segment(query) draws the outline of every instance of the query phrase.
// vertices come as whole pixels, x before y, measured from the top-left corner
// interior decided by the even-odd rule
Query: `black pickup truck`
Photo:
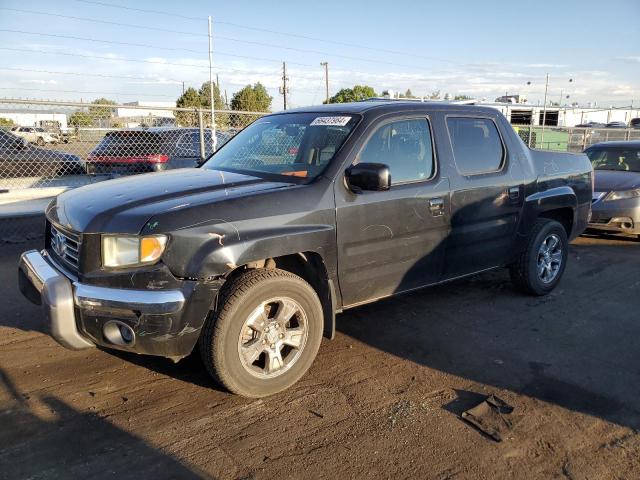
[[[24,252],[19,265],[19,285],[26,298],[43,305],[52,337],[73,350],[96,346],[167,357],[176,361],[190,354],[197,344],[208,372],[231,391],[251,398],[269,395],[289,387],[305,373],[316,356],[323,335],[333,337],[336,312],[390,296],[499,267],[509,267],[516,287],[533,295],[545,295],[557,286],[567,263],[568,241],[582,233],[587,225],[592,198],[592,168],[585,155],[536,151],[526,147],[504,117],[491,108],[442,104],[378,101],[307,108],[268,115],[252,123],[199,167],[113,180],[64,192],[46,210],[45,250]]]

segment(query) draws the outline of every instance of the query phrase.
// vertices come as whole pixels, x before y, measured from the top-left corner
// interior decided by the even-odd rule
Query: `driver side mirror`
[[[377,163],[362,163],[353,165],[346,169],[345,174],[345,179],[348,187],[355,193],[359,193],[362,191],[385,191],[390,189],[391,181],[391,175],[388,165]]]

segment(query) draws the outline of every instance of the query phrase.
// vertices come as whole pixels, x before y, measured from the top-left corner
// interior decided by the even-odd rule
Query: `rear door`
[[[445,119],[450,142],[453,165],[457,172],[451,179],[451,234],[447,243],[444,277],[450,278],[505,264],[513,255],[516,237],[516,231],[523,205],[524,187],[524,173],[516,156],[511,156],[500,131],[498,117],[490,114],[477,115],[449,114]]]
[[[344,306],[354,305],[437,282],[441,278],[444,242],[449,230],[449,186],[447,178],[441,175],[433,145],[430,119],[424,115],[394,116],[376,121],[364,134],[365,139],[351,159],[349,163],[383,163],[389,166],[392,184],[389,191],[364,191],[356,195],[346,187],[342,178],[335,182],[339,282]]]

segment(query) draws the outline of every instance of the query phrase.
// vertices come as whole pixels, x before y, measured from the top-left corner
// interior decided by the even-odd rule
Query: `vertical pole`
[[[210,97],[210,103],[211,119],[212,151],[215,152],[217,144],[217,140],[215,122],[214,90],[213,75],[213,50],[212,27],[212,20],[211,16],[208,16],[208,31],[209,53],[208,51],[209,59],[209,75]]]
[[[287,89],[288,91],[287,83],[288,77],[287,79],[286,70],[286,64],[287,63],[283,62],[283,73],[282,78],[283,84],[281,90],[282,95],[283,93],[283,105],[285,111],[287,108]]]
[[[543,146],[545,129],[546,119],[547,101],[548,87],[549,79],[549,75],[547,72],[546,76],[545,87],[544,99],[543,112],[543,118],[541,134],[541,148],[545,148]]]
[[[328,67],[328,62],[324,61],[326,62],[321,62],[320,65],[324,67],[325,73],[325,85],[326,99],[325,103],[329,105],[329,88]]]
[[[204,125],[203,112],[201,108],[198,108],[198,113],[199,135],[199,143],[201,164],[205,159],[206,157],[205,142]]]

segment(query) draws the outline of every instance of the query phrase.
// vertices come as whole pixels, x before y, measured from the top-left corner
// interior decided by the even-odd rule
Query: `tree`
[[[472,97],[471,97],[467,95],[459,94],[454,96],[454,100],[472,100]]]
[[[175,115],[177,123],[183,126],[196,126],[198,123],[198,118],[197,109],[203,109],[204,113],[205,123],[210,123],[208,114],[211,105],[210,98],[210,82],[204,82],[199,90],[190,87],[176,100],[176,106],[180,108],[192,108],[194,112],[176,112]],[[214,106],[214,110],[222,110],[226,108],[218,87],[214,82],[213,86]],[[216,125],[220,126],[228,124],[228,119],[221,117],[216,117]]]
[[[110,118],[113,112],[113,108],[109,107],[93,106],[89,106],[89,114],[95,119],[103,119]],[[91,105],[117,105],[117,102],[104,98],[99,98],[91,102]]]
[[[400,95],[401,98],[407,98],[409,99],[416,98],[413,94],[411,90],[409,89],[407,89],[405,93]]]
[[[262,84],[258,82],[252,86],[248,85],[243,88],[234,94],[231,101],[231,110],[245,111],[268,112],[271,108],[272,98],[268,93],[266,89]]]
[[[210,100],[210,82],[204,82],[199,90],[199,94],[202,100],[202,107],[210,108],[211,103]],[[213,82],[214,105],[214,110],[225,110],[226,106],[219,90],[219,86],[214,83]]]
[[[429,99],[435,100],[439,100],[440,98],[440,90],[435,90],[437,91],[433,91],[429,96]]]
[[[14,121],[10,119],[4,118],[0,118],[0,127],[11,127],[15,125]]]
[[[328,103],[345,103],[366,100],[366,99],[379,96],[372,87],[364,85],[356,85],[352,88],[344,88],[337,92],[334,96],[330,97]]]
[[[92,117],[90,113],[83,111],[75,111],[69,118],[69,124],[75,127],[84,127],[91,126],[93,122],[92,121]]]
[[[230,106],[232,110],[241,111],[268,112],[271,108],[272,98],[268,93],[265,87],[258,82],[252,86],[248,85],[237,92],[233,95]],[[243,128],[254,120],[254,116],[240,115],[233,115],[230,124],[235,127]]]

